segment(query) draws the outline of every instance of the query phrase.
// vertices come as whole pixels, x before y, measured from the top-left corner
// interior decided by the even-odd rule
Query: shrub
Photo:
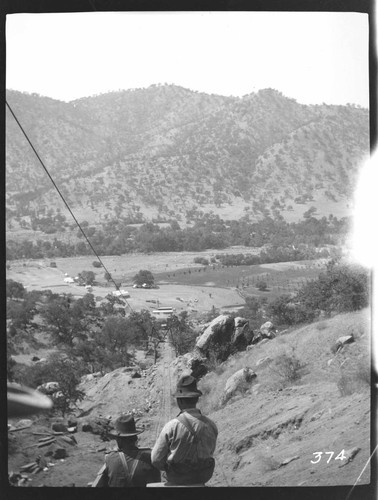
[[[352,394],[356,392],[360,392],[366,388],[370,387],[370,368],[369,363],[364,362],[363,360],[359,360],[354,366],[349,367],[348,371],[343,369],[340,377],[337,382],[337,386],[339,390],[341,396],[347,396]]]
[[[22,284],[11,279],[7,279],[9,280],[6,280],[6,294],[7,298],[24,298],[26,291],[23,285]]]
[[[148,286],[150,286],[154,285],[154,277],[150,270],[140,270],[133,278],[133,282],[139,286],[143,286],[141,285],[145,284]]]
[[[93,261],[92,263],[93,267],[98,268],[102,267],[101,266],[101,263],[98,261]]]
[[[202,264],[206,266],[210,264],[209,263],[208,259],[201,257],[195,257],[194,259],[194,263]]]
[[[71,407],[79,400],[83,399],[84,393],[76,388],[80,382],[80,377],[83,373],[82,366],[79,362],[75,361],[56,355],[52,355],[46,363],[31,366],[19,365],[13,368],[13,377],[15,381],[29,387],[35,388],[44,383],[53,381],[59,383],[60,393],[59,397],[54,400],[54,410],[59,410],[63,416],[70,411]]]
[[[269,367],[272,372],[279,376],[279,380],[283,385],[287,385],[292,384],[300,380],[304,373],[304,369],[306,365],[299,360],[294,354],[283,353],[276,357]]]
[[[256,283],[256,288],[261,291],[266,291],[268,287],[267,288],[267,283],[263,280],[258,280]]]

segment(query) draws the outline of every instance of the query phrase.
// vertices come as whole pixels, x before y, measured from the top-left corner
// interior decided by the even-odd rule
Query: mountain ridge
[[[105,218],[130,217],[138,221],[158,219],[167,220],[186,217],[188,211],[208,212],[239,205],[255,219],[278,210],[290,210],[296,199],[317,201],[320,197],[350,202],[360,165],[369,152],[369,115],[367,110],[356,106],[320,105],[303,105],[273,89],[266,89],[240,97],[228,97],[197,92],[171,85],[153,85],[148,88],[113,92],[66,102],[15,91],[7,91],[8,101],[71,207],[86,220],[92,211],[92,222],[98,223]],[[28,217],[31,211],[41,214],[64,206],[57,195],[12,117],[7,111],[6,132],[6,194],[9,218]]]

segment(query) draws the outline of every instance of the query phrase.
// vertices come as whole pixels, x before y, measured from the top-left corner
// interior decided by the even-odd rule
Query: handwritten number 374
[[[321,458],[322,458],[323,452],[315,452],[312,454],[316,456],[314,457],[315,461],[311,460],[311,463],[315,464],[320,462]],[[347,458],[345,455],[344,450],[342,450],[335,458],[335,460],[343,460]],[[331,451],[329,452],[324,452],[325,455],[329,455],[329,457],[327,461],[327,463],[329,463],[335,453],[336,452]]]

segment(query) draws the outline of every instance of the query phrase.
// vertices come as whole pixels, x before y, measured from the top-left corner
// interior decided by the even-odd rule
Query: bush
[[[261,291],[266,291],[268,287],[267,288],[267,283],[263,280],[258,280],[256,283],[256,288]]]
[[[79,400],[83,399],[84,395],[83,391],[76,389],[80,382],[80,378],[83,373],[83,367],[81,363],[63,357],[58,355],[52,355],[46,363],[31,366],[19,365],[13,368],[13,379],[17,382],[32,388],[36,388],[44,383],[53,381],[59,383],[60,392],[60,396],[54,400],[54,410],[60,411],[63,416],[70,411],[71,407]]]
[[[141,270],[134,276],[133,281],[136,285],[141,286],[144,284],[148,286],[153,286],[154,284],[154,277],[152,273],[148,270]]]
[[[210,264],[209,263],[208,259],[201,257],[195,257],[194,259],[194,263],[196,263],[201,264],[206,266]]]
[[[357,265],[344,264],[339,262],[332,262],[328,265],[325,273],[320,273],[318,279],[304,286],[298,293],[296,299],[306,310],[319,313],[321,309],[329,315],[333,312],[338,313],[359,310],[369,305],[370,291],[370,280],[369,271],[361,266]]]
[[[98,261],[93,261],[92,263],[93,267],[98,268],[102,267],[101,266],[101,263]]]
[[[299,360],[294,354],[283,353],[275,358],[273,362],[269,365],[269,369],[279,377],[279,381],[283,386],[293,384],[299,381],[304,373],[304,369],[306,365]]]
[[[26,294],[26,290],[22,284],[11,279],[7,279],[9,280],[6,280],[6,297],[9,298],[17,298],[19,299],[24,298],[25,294]]]
[[[340,377],[337,382],[337,386],[339,390],[341,396],[347,396],[352,394],[363,390],[370,387],[370,368],[369,363],[364,362],[363,360],[359,360],[353,367],[350,367],[348,371],[344,370],[343,369]]]

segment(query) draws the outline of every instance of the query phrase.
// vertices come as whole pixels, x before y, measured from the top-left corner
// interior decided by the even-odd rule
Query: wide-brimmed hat
[[[145,430],[141,428],[137,429],[135,423],[135,421],[132,414],[121,414],[114,422],[115,429],[109,431],[108,434],[113,437],[129,437],[137,435]]]
[[[193,398],[198,397],[202,395],[201,391],[197,389],[197,379],[190,375],[183,375],[179,380],[177,384],[177,388],[174,397],[177,398]]]

